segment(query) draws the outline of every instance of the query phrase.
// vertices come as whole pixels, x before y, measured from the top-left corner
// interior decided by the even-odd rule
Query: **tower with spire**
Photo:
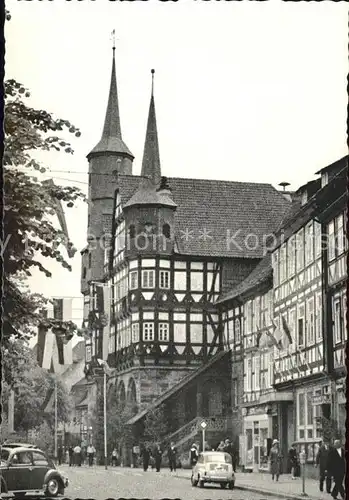
[[[172,254],[174,241],[174,217],[177,206],[173,200],[170,187],[166,178],[161,176],[161,168],[157,128],[154,97],[154,69],[152,69],[152,86],[144,149],[140,182],[138,188],[130,199],[124,206],[125,221],[128,240],[126,251],[126,257],[130,257],[145,255],[151,255]]]
[[[84,255],[85,262],[88,273],[91,280],[102,280],[103,274],[105,252],[102,241],[104,237],[111,233],[111,223],[114,197],[118,174],[132,174],[132,164],[134,157],[126,145],[122,138],[115,66],[115,44],[113,44],[112,68],[109,94],[102,136],[98,143],[87,156],[89,163],[88,216],[88,236],[89,246]]]

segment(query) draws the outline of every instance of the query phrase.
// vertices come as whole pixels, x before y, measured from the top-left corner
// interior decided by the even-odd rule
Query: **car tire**
[[[198,476],[198,483],[200,488],[203,488],[204,486],[204,481],[200,479],[200,476]]]
[[[199,481],[194,479],[194,475],[192,474],[191,478],[191,482],[192,486],[196,487],[198,483],[198,482]]]
[[[25,494],[26,493],[18,493],[14,492],[14,494],[13,492],[14,498],[18,499],[20,498],[24,498]]]
[[[233,490],[235,486],[235,481],[231,481],[229,484],[229,489]]]
[[[55,497],[59,494],[61,487],[60,489],[60,484],[59,479],[55,478],[50,478],[46,486],[45,493],[47,496],[51,497]]]
[[[220,487],[223,489],[225,489],[227,485],[227,483],[223,482],[221,484],[220,482]]]

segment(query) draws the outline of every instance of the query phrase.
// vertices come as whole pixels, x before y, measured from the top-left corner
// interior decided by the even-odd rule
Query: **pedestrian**
[[[298,462],[299,462],[298,458],[298,454],[295,443],[293,443],[290,449],[288,454],[291,470],[292,480],[296,479],[298,475]]]
[[[198,460],[198,449],[196,444],[194,443],[191,448],[190,451],[190,464],[193,468],[195,466]]]
[[[224,451],[225,444],[223,440],[221,440],[216,449],[216,451],[222,451],[220,452]]]
[[[91,444],[89,444],[87,448],[87,451],[88,463],[90,467],[93,465],[94,457],[96,452],[95,447]]]
[[[330,449],[328,453],[327,470],[331,477],[333,477],[334,482],[334,486],[331,495],[336,500],[339,493],[344,500],[345,494],[343,483],[345,474],[346,467],[345,460],[345,454],[344,450],[341,445],[341,441],[337,438],[334,442],[334,447]]]
[[[171,472],[173,471],[176,472],[177,453],[177,449],[174,444],[174,442],[171,442],[168,452],[169,463],[169,467]]]
[[[112,466],[117,466],[118,458],[118,453],[116,447],[114,447],[112,453],[111,460],[112,458]]]
[[[142,454],[140,454],[142,458],[143,466],[144,471],[147,471],[149,466],[149,463],[151,455],[150,449],[149,447],[144,445],[142,448],[141,453]]]
[[[75,465],[74,464],[74,450],[72,446],[70,445],[68,449],[69,459],[69,466]]]
[[[272,479],[273,481],[275,476],[277,482],[279,480],[281,461],[281,455],[279,445],[279,441],[275,438],[272,443],[272,445],[269,456],[270,457],[271,471]]]
[[[62,464],[63,450],[62,446],[59,446],[58,448],[57,455],[58,461],[58,465],[61,465]]]
[[[74,463],[78,466],[80,467],[81,465],[81,447],[78,445],[77,444],[74,448]]]
[[[316,459],[315,467],[319,467],[319,488],[322,493],[324,482],[326,483],[326,489],[327,493],[331,494],[331,489],[332,479],[327,469],[328,465],[328,458],[330,447],[329,449],[329,444],[321,441],[319,444],[320,446],[317,454]]]
[[[161,465],[162,459],[162,455],[163,453],[160,444],[157,444],[155,450],[154,455],[156,471],[159,472],[160,472]]]

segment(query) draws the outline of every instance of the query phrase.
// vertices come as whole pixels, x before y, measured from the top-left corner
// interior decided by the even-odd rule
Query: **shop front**
[[[244,408],[242,413],[245,413],[243,420],[244,436],[244,456],[242,462],[245,470],[260,471],[267,471],[269,468],[268,457],[273,437],[277,431],[274,427],[278,424],[275,421],[275,415],[273,416],[271,407],[263,405],[261,406]]]

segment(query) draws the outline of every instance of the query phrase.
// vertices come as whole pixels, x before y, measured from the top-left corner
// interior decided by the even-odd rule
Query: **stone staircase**
[[[170,435],[164,440],[162,444],[164,451],[164,458],[166,464],[167,460],[167,450],[171,442],[174,442],[178,452],[178,460],[184,468],[185,467],[189,466],[189,454],[191,446],[195,441],[199,446],[199,452],[202,447],[202,433],[200,425],[202,421],[205,421],[207,425],[206,430],[206,441],[210,443],[212,441],[215,443],[227,437],[227,431],[228,419],[225,417],[212,417],[206,418],[198,416],[192,420]]]

